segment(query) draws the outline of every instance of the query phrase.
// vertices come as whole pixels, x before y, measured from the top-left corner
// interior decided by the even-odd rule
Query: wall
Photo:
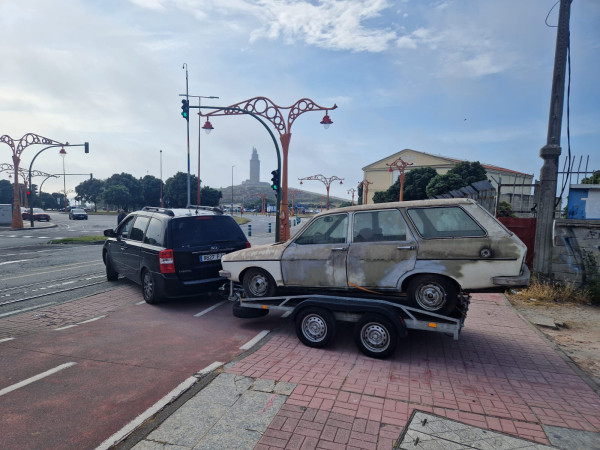
[[[589,265],[585,263],[586,255],[591,255],[595,258],[596,268],[600,270],[600,220],[584,220],[556,219],[554,233],[554,245],[552,253],[552,272],[555,279],[572,283],[577,287],[599,276],[597,269],[595,274],[590,271]]]

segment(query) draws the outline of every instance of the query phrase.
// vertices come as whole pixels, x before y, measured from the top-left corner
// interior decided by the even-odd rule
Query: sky
[[[324,111],[308,111],[294,119],[289,150],[289,187],[325,193],[325,185],[313,180],[300,185],[298,179],[318,174],[343,178],[343,184],[331,184],[331,195],[346,198],[362,179],[362,168],[405,148],[519,171],[539,177],[542,161],[538,151],[546,144],[558,16],[557,0],[52,0],[0,0],[0,134],[18,140],[29,132],[63,143],[90,143],[89,155],[80,147],[66,148],[64,173],[107,178],[122,171],[140,178],[148,174],[166,179],[189,168],[186,122],[181,116],[181,94],[186,94],[186,69],[189,95],[220,97],[201,100],[204,106],[228,106],[256,97],[266,97],[279,107],[289,107],[304,97],[325,108],[338,107],[328,112],[333,124],[327,131],[320,124]],[[577,167],[600,170],[600,1],[574,0],[571,5],[569,127],[571,153]],[[261,181],[269,181],[277,160],[274,144],[267,130],[250,116],[213,117],[213,133],[200,135],[197,110],[192,109],[190,123],[190,172],[197,175],[199,154],[202,185],[218,188],[248,180],[252,147],[257,148],[261,163]],[[62,175],[63,161],[54,147],[38,155],[32,169]],[[28,167],[41,145],[30,145],[21,153],[21,167]],[[560,167],[564,165],[568,151],[565,101]],[[45,192],[63,190],[63,178],[49,178],[42,187]],[[70,174],[65,179],[67,192],[89,176]],[[0,142],[0,163],[12,164],[12,150]],[[0,179],[8,179],[8,172],[1,172]]]

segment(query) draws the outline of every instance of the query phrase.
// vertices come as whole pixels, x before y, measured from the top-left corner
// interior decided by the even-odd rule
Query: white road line
[[[100,444],[95,450],[106,450],[119,443],[135,430],[147,420],[158,412],[168,404],[180,396],[184,392],[190,388],[198,380],[195,376],[191,376],[184,381],[178,386],[164,397],[117,432]],[[222,363],[214,363],[197,373],[207,373],[211,371],[213,366],[217,365],[216,367],[222,365]]]
[[[243,350],[247,350],[252,347],[262,339],[271,331],[269,330],[264,330],[259,333],[259,334],[242,346],[239,348]]]
[[[194,315],[194,317],[199,317],[213,310],[227,302],[227,300],[223,300],[225,301],[222,301]]]
[[[32,307],[25,308],[1,314],[0,313],[0,317],[3,317],[16,314],[27,311],[44,307],[45,306],[51,305],[57,303],[55,302],[51,302],[43,304]]]
[[[76,324],[71,324],[73,325],[69,325],[62,327],[54,329],[54,331],[59,331],[75,327],[79,326]]]
[[[10,337],[12,338],[8,338],[0,339],[0,343],[10,341],[16,339],[14,338]]]
[[[61,365],[42,373],[35,376],[27,379],[15,384],[1,390],[0,391],[0,396],[4,395],[22,387],[44,378],[53,374],[60,371],[73,366],[77,364],[76,362],[70,362]]]
[[[146,303],[146,301],[142,301],[135,303],[135,305],[141,305]]]
[[[4,262],[0,263],[0,265],[4,265],[18,263],[32,260],[30,259],[26,259],[22,260],[17,260]]]
[[[84,321],[78,323],[78,325],[84,324],[96,321],[106,317],[106,315],[102,315],[102,316],[97,317]]]

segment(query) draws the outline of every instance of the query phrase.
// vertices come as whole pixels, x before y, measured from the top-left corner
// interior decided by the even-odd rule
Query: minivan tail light
[[[162,274],[175,273],[175,266],[173,256],[173,249],[167,249],[159,252],[159,261],[160,271]]]
[[[251,248],[251,243],[248,241],[246,241],[246,248]]]

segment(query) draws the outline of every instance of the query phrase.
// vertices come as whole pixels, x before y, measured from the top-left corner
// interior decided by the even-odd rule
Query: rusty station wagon
[[[529,285],[530,273],[525,264],[526,246],[478,203],[469,199],[440,199],[378,204],[339,208],[316,215],[292,238],[285,242],[256,247],[231,253],[222,258],[223,271],[221,275],[235,282],[241,282],[248,297],[272,297],[285,291],[317,291],[322,294],[338,291],[396,296],[400,293],[407,293],[406,299],[415,307],[440,314],[450,314],[456,307],[458,294],[462,291],[473,291],[500,287]]]

